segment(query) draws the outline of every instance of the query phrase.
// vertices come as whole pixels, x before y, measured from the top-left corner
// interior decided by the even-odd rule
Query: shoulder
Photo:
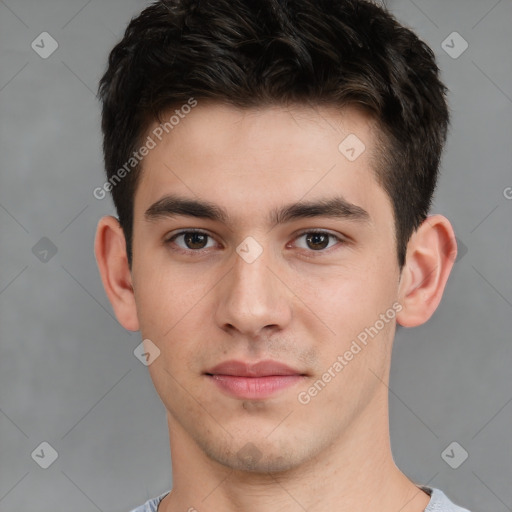
[[[157,497],[149,499],[147,502],[140,506],[132,510],[131,512],[157,512],[157,509],[159,504],[163,499],[170,491],[166,491],[166,492],[162,494]]]
[[[470,512],[470,511],[455,504],[450,500],[444,492],[439,489],[425,486],[419,486],[431,496],[430,500],[425,512]],[[131,512],[156,512],[159,504],[170,491],[166,491],[166,492],[157,497],[151,499],[142,505],[132,510]]]
[[[436,488],[432,488],[425,486],[419,486],[426,492],[431,496],[430,502],[424,512],[470,512],[469,510],[461,507],[453,503],[448,497],[442,490]]]

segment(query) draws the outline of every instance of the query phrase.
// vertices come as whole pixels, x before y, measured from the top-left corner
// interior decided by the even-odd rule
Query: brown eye
[[[341,238],[333,234],[326,231],[305,231],[297,236],[295,244],[299,248],[307,250],[310,252],[328,252],[324,249],[328,249],[338,244],[343,244],[344,240]]]
[[[324,249],[328,246],[329,242],[329,235],[325,233],[309,233],[306,238],[307,243],[309,247],[314,250],[319,250]]]
[[[175,245],[179,248],[177,250],[193,252],[199,252],[203,249],[213,247],[214,241],[211,236],[204,232],[191,230],[189,231],[182,231],[174,235],[167,240],[165,243],[172,246]]]
[[[187,248],[192,249],[203,249],[206,245],[208,236],[202,233],[191,232],[189,233],[185,233],[183,238]]]

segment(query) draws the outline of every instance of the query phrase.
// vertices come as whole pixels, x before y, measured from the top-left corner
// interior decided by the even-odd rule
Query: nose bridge
[[[260,251],[257,247],[251,246],[249,241],[248,246],[244,247],[243,242],[237,249],[237,254],[231,278],[231,298],[236,299],[239,308],[245,307],[254,315],[262,312],[265,305],[272,300],[274,283],[271,282],[271,274],[267,268],[269,264],[268,251],[264,251],[262,246]]]
[[[230,325],[241,332],[254,335],[266,326],[283,326],[289,319],[289,306],[286,302],[284,291],[269,268],[276,267],[269,251],[249,236],[237,248],[233,267],[227,276],[226,284],[220,302],[218,310],[218,322],[223,326]]]

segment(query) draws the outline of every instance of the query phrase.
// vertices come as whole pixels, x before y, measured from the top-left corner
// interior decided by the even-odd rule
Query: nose
[[[235,261],[231,270],[220,283],[219,291],[220,295],[215,315],[215,319],[220,328],[231,333],[235,332],[254,338],[267,333],[264,331],[279,331],[288,325],[292,317],[291,306],[291,299],[293,295],[279,277],[279,264],[269,254],[269,250],[265,250],[253,261],[247,260],[235,252]]]

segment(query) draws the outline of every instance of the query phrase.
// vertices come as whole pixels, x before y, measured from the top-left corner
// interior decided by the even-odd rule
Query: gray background
[[[99,106],[94,94],[108,54],[131,18],[149,3],[141,0],[4,0],[0,2],[0,220],[1,224],[0,265],[0,512],[126,511],[171,487],[172,479],[165,412],[154,390],[147,369],[132,353],[141,340],[139,334],[126,332],[116,321],[102,288],[93,253],[94,230],[101,215],[114,213],[110,199],[96,200],[91,191],[103,183]],[[396,463],[413,481],[442,488],[451,499],[475,511],[512,511],[512,349],[511,345],[512,287],[512,199],[512,141],[512,0],[396,0],[387,3],[400,20],[415,30],[433,48],[451,93],[452,127],[442,166],[442,174],[433,212],[448,215],[454,226],[461,248],[440,309],[426,325],[415,329],[399,329],[395,344],[390,384],[391,440]],[[469,458],[455,470],[443,460],[442,453],[454,440],[468,452]],[[49,469],[42,469],[30,454],[45,440],[59,453]],[[58,42],[58,49],[44,60],[30,45],[45,30]],[[452,56],[462,48],[460,39],[446,38],[456,30],[470,45],[457,59]],[[461,458],[462,450],[456,446],[451,460]]]

